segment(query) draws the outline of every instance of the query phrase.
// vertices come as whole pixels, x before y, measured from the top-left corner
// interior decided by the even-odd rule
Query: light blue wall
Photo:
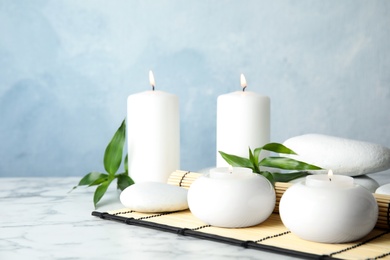
[[[321,133],[378,143],[390,147],[390,1],[248,1],[173,0],[169,1],[97,0],[0,0],[0,176],[84,175],[91,170],[102,170],[102,159],[104,148],[126,114],[126,96],[149,89],[148,76],[149,68],[154,71],[158,89],[179,95],[181,105],[181,169],[186,170],[198,170],[215,164],[215,133],[216,99],[218,95],[240,89],[239,74],[245,73],[249,90],[271,96],[271,141],[281,142],[290,137],[306,133]]]

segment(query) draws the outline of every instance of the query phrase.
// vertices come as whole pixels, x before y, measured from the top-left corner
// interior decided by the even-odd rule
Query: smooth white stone
[[[359,185],[365,188],[372,193],[374,193],[379,186],[380,186],[378,182],[372,178],[366,175],[363,175],[359,176],[354,176],[354,183]]]
[[[308,163],[313,164],[325,169],[324,171],[312,171],[319,173],[324,173],[331,168],[335,174],[355,176],[383,171],[390,168],[390,149],[381,145],[372,143],[336,137],[318,134],[306,134],[288,139],[283,144],[297,153],[298,155],[283,155]]]
[[[188,209],[187,196],[187,190],[183,188],[176,186],[158,182],[141,182],[132,185],[126,188],[120,195],[120,201],[125,207],[135,211],[142,212],[163,212],[176,211]]]
[[[376,189],[375,193],[379,194],[390,195],[390,183],[386,184],[385,184]]]

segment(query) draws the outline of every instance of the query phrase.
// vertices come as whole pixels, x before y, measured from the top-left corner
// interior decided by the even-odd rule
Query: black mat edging
[[[243,247],[245,248],[258,250],[281,254],[289,256],[298,257],[304,259],[331,259],[335,260],[341,258],[336,258],[326,255],[319,255],[293,250],[272,246],[260,244],[252,241],[245,241],[227,237],[196,231],[186,228],[181,228],[152,222],[148,221],[131,218],[127,218],[122,216],[113,215],[106,212],[93,211],[92,215],[100,218],[106,220],[116,221],[125,224],[138,226],[157,230],[176,234],[201,239],[217,242],[228,244],[230,245]]]

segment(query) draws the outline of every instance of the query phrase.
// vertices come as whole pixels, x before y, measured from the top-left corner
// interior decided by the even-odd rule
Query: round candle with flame
[[[354,183],[354,182],[353,178],[349,176],[339,175],[333,175],[333,171],[329,170],[327,175],[322,174],[320,175],[310,175],[306,177],[306,185],[312,187],[353,187]]]
[[[253,173],[251,169],[242,167],[233,167],[230,165],[227,167],[222,167],[214,168],[210,169],[209,174],[211,177],[216,178],[221,178],[225,179],[234,178],[239,178],[247,175],[244,174]]]
[[[179,100],[177,96],[172,94],[155,89],[155,82],[153,72],[149,71],[149,78],[152,90],[142,92],[131,95],[127,98],[127,126],[128,160],[129,174],[135,182],[151,181],[166,182],[170,174],[174,171],[180,168],[180,136],[179,113]]]
[[[243,227],[252,226],[261,223],[269,217],[275,206],[276,197],[273,186],[266,178],[261,175],[253,173],[251,169],[239,167],[230,167],[219,167],[210,170],[209,174],[200,177],[192,183],[188,192],[188,204],[192,214],[204,222],[211,225],[222,227]]]
[[[354,184],[352,177],[346,176],[334,175],[330,169],[327,175],[310,175],[306,177],[306,180],[296,184],[287,189],[280,200],[279,209],[280,216],[284,225],[294,234],[303,239],[317,242],[330,243],[340,243],[354,241],[368,234],[374,227],[376,223],[378,215],[378,206],[374,197],[368,190],[358,185]]]
[[[216,146],[217,150],[216,163],[217,167],[226,166],[229,164],[220,156],[219,151],[244,157],[248,157],[248,146],[252,149],[262,146],[270,141],[270,101],[269,97],[260,95],[254,92],[247,91],[247,85],[245,77],[241,73],[241,84],[242,90],[220,95],[217,100],[217,127]]]

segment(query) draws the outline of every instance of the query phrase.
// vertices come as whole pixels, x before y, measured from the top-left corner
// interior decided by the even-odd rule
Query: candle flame
[[[150,86],[151,84],[153,91],[155,87],[155,81],[154,76],[152,71],[150,69],[149,74],[149,76]]]
[[[231,175],[233,173],[233,169],[232,165],[229,165],[228,170]]]
[[[245,78],[244,74],[241,74],[240,77],[241,86],[243,89],[244,92],[245,90],[245,89],[247,86],[246,78]]]
[[[330,169],[328,172],[328,175],[329,181],[332,181],[333,173],[334,172]]]

